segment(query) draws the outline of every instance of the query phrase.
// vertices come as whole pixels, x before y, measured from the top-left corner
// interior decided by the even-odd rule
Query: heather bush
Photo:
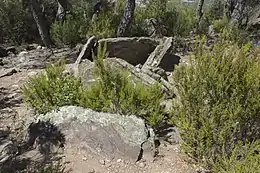
[[[213,172],[220,173],[253,173],[260,172],[260,166],[259,168],[260,162],[260,142],[258,139],[257,141],[250,143],[243,144],[241,142],[237,144],[237,145],[233,150],[231,156],[226,156],[223,152],[223,156],[217,159],[216,163],[215,163],[213,168]]]
[[[65,21],[61,21],[55,22],[51,25],[51,36],[56,45],[61,46],[67,45],[74,46],[78,43],[85,43],[88,38],[88,32],[91,21],[91,3],[88,1],[77,0],[73,5],[73,9],[72,11],[67,17]]]
[[[57,63],[53,65],[48,66],[45,70],[45,72],[31,78],[28,81],[22,88],[22,91],[26,102],[34,108],[37,113],[44,114],[56,108],[67,105],[78,105],[81,94],[83,91],[83,86],[80,80],[76,78],[71,75],[62,75],[65,68],[65,64],[63,60],[61,63]]]
[[[96,66],[95,73],[100,80],[91,86],[86,92],[81,104],[91,108],[98,111],[117,113],[124,115],[130,115],[132,114],[140,116],[147,120],[150,125],[155,126],[159,124],[162,120],[164,115],[164,108],[160,106],[164,96],[163,92],[160,86],[156,84],[151,86],[146,86],[140,82],[135,84],[131,79],[131,74],[127,71],[121,71],[115,70],[109,66],[104,65],[103,60],[105,58],[107,58],[106,46],[99,45],[98,56],[93,58]]]
[[[220,159],[224,158],[231,159],[232,154],[239,143],[245,145],[259,139],[260,135],[259,131],[260,125],[259,113],[260,107],[260,75],[260,64],[259,57],[250,43],[240,46],[236,43],[223,39],[219,39],[215,44],[212,49],[206,48],[205,44],[202,40],[192,57],[196,57],[187,65],[180,65],[174,73],[174,79],[178,91],[176,100],[174,103],[172,120],[180,129],[181,136],[184,142],[182,145],[183,150],[197,162],[209,169]]]
[[[26,41],[27,41],[31,40],[34,35],[33,34],[33,33],[37,33],[36,24],[35,26],[34,22],[31,17],[28,13],[28,9],[23,7],[23,5],[21,1],[13,0],[9,0],[5,1],[0,1],[0,43],[16,43],[20,44]],[[28,34],[31,32],[32,35]]]
[[[145,2],[146,7],[137,7],[135,11],[134,19],[133,24],[131,28],[131,33],[134,37],[135,36],[147,35],[146,29],[145,20],[148,19],[154,18],[160,21],[160,24],[164,24],[167,29],[167,35],[170,36],[185,36],[187,35],[194,29],[195,25],[195,8],[191,6],[184,5],[181,1],[171,1],[167,3],[163,0],[153,0],[146,3]]]

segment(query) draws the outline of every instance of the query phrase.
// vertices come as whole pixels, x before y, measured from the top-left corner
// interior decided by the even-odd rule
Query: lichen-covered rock
[[[66,140],[66,143],[77,144],[82,148],[104,157],[112,159],[118,157],[125,157],[131,159],[135,161],[143,157],[147,158],[151,158],[154,154],[154,136],[153,131],[146,126],[143,120],[133,115],[131,116],[124,116],[116,114],[104,113],[96,112],[90,109],[85,109],[80,107],[70,106],[61,107],[58,111],[53,111],[45,115],[41,115],[38,119],[45,120],[49,120],[58,127],[65,136]],[[142,146],[145,146],[145,149],[143,150]]]

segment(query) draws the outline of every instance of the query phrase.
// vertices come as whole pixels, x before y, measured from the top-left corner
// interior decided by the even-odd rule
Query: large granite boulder
[[[133,115],[131,116],[124,116],[115,114],[96,112],[90,109],[85,109],[80,107],[70,106],[60,107],[58,111],[53,111],[44,115],[40,115],[38,119],[43,120],[48,120],[52,123],[59,128],[59,129],[65,136],[67,145],[72,144],[77,144],[81,148],[103,157],[110,159],[112,159],[120,157],[124,157],[134,161],[136,161],[142,158],[152,159],[155,151],[154,148],[154,134],[152,129],[148,128],[143,120]]]
[[[158,41],[149,37],[121,37],[119,38],[111,38],[103,39],[99,40],[99,43],[103,43],[106,42],[107,44],[107,49],[109,53],[109,57],[116,57],[124,60],[133,65],[144,64],[147,59],[149,55],[155,48],[158,44]]]

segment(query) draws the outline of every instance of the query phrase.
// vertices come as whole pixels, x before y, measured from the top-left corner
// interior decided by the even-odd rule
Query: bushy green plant
[[[29,81],[22,87],[22,91],[26,102],[30,104],[38,113],[46,113],[51,110],[55,108],[67,105],[78,105],[81,95],[82,90],[83,92],[83,86],[80,80],[70,75],[65,76],[63,73],[65,65],[63,60],[62,63],[58,63],[53,65],[48,66],[45,71],[45,73],[42,73],[29,79]]]
[[[185,36],[189,35],[192,30],[193,32],[196,23],[196,19],[195,17],[196,11],[194,7],[192,6],[183,5],[183,4],[177,1],[178,2],[172,2],[174,3],[168,5],[167,13],[165,17],[164,18],[170,36]]]
[[[210,20],[218,20],[223,18],[224,10],[224,6],[223,1],[215,0],[211,0],[213,1],[209,3],[209,7],[204,11],[206,11],[205,14],[209,19]]]
[[[224,39],[219,39],[212,49],[206,49],[204,42],[198,45],[197,50],[194,54],[195,59],[187,66],[182,65],[177,68],[174,73],[174,81],[178,90],[177,99],[174,103],[173,112],[173,122],[179,127],[182,138],[184,142],[182,146],[184,151],[190,155],[194,160],[203,164],[210,169],[213,163],[224,155],[230,157],[236,145],[241,141],[245,144],[246,141],[251,142],[260,138],[259,128],[260,118],[259,120],[260,102],[260,62],[250,44],[247,44],[241,47],[231,42]]]
[[[25,7],[23,5],[21,1],[13,0],[7,0],[5,1],[0,1],[0,42],[17,43],[21,44],[25,41],[27,41],[31,40],[33,36],[36,36],[34,34],[38,32],[35,24],[29,13],[29,10]]]
[[[90,35],[94,35],[100,38],[116,37],[116,33],[117,21],[118,19],[115,18],[115,14],[111,9],[107,9],[109,10],[103,11],[97,16],[97,17],[91,24],[88,33]]]
[[[224,18],[216,20],[213,21],[214,30],[218,33],[220,33],[223,29],[228,27],[229,21],[227,17],[224,17]]]
[[[217,159],[216,163],[214,165],[214,169],[213,167],[214,172],[219,173],[253,173],[260,172],[260,146],[260,142],[258,139],[258,141],[251,143],[244,144],[240,142],[233,150],[231,156],[225,156],[225,155]]]
[[[80,0],[73,3],[73,9],[72,13],[66,21],[62,22],[55,22],[52,26],[51,31],[52,37],[56,44],[61,46],[65,45],[69,45],[74,46],[78,43],[85,43],[88,37],[94,35],[97,37],[102,38],[111,37],[115,37],[116,29],[122,16],[122,12],[123,6],[117,5],[115,11],[111,7],[105,6],[101,12],[97,16],[93,22],[92,19],[94,13],[92,9],[94,4],[93,2],[89,1],[84,1]]]
[[[146,19],[150,19],[153,18],[157,19],[167,28],[168,36],[183,36],[187,35],[194,29],[196,20],[195,19],[195,8],[188,6],[183,5],[180,1],[173,1],[166,3],[168,1],[160,0],[153,0],[146,4],[146,7],[137,7],[135,11],[134,19],[132,27],[132,35],[136,36],[147,35],[146,31],[145,30],[147,26],[146,26],[144,22]]]
[[[54,41],[58,46],[62,46],[67,45],[74,46],[78,43],[85,43],[88,38],[88,31],[90,26],[91,20],[90,14],[88,12],[91,8],[90,9],[90,4],[87,2],[81,2],[81,4],[77,4],[77,3],[73,6],[73,10],[70,15],[68,15],[66,20],[64,21],[58,22],[54,22],[51,27],[51,34],[52,38]]]
[[[161,107],[160,104],[164,97],[163,91],[159,85],[146,86],[140,82],[136,84],[132,82],[130,73],[126,71],[115,70],[109,66],[107,66],[103,63],[103,59],[107,57],[106,46],[99,45],[98,56],[93,58],[96,66],[96,74],[99,79],[97,83],[93,84],[86,92],[81,104],[82,106],[86,106],[98,111],[117,113],[125,115],[132,115],[130,114],[138,115],[146,119],[150,125],[155,126],[162,121],[163,118],[164,108]]]

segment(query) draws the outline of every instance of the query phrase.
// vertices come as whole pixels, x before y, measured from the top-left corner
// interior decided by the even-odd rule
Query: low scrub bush
[[[224,39],[219,39],[212,49],[206,49],[204,41],[199,44],[194,54],[194,60],[188,65],[182,65],[177,68],[174,73],[174,79],[178,90],[177,97],[173,107],[173,123],[179,127],[182,138],[184,142],[182,146],[184,151],[192,157],[196,161],[202,164],[209,169],[220,159],[224,157],[227,159],[232,159],[232,155],[235,151],[236,146],[240,143],[245,145],[259,139],[260,135],[260,121],[259,117],[260,109],[260,61],[255,51],[250,43],[240,46]],[[239,160],[235,163],[240,164]]]
[[[31,16],[28,9],[24,7],[22,2],[21,1],[13,0],[7,0],[5,1],[0,1],[0,43],[16,43],[20,44],[26,41],[27,41],[31,40],[35,33],[37,34],[37,29]]]
[[[67,105],[78,105],[83,89],[83,86],[80,80],[70,75],[66,76],[62,74],[65,68],[64,60],[62,63],[58,63],[51,65],[46,68],[45,73],[40,74],[29,79],[29,81],[22,87],[22,91],[26,102],[30,104],[36,111],[38,113],[46,113],[56,108]]]
[[[215,32],[220,33],[223,29],[228,27],[229,21],[227,17],[224,17],[224,18],[216,20],[213,21],[213,24]]]
[[[85,2],[85,1],[80,0],[75,2],[73,6],[73,10],[71,14],[66,21],[62,22],[56,22],[52,24],[51,31],[52,38],[58,46],[69,45],[74,46],[78,43],[84,43],[90,36],[94,35],[99,38],[116,37],[116,32],[117,26],[122,16],[123,10],[124,7],[119,3],[117,5],[115,10],[107,6],[101,12],[95,19],[96,20],[92,21],[92,16],[94,12],[92,9],[94,4],[89,1]]]
[[[260,172],[260,166],[259,168],[260,162],[260,142],[258,139],[258,141],[251,143],[244,144],[240,142],[233,150],[231,156],[225,156],[225,155],[217,159],[213,169],[215,173],[253,173]]]
[[[137,7],[135,11],[134,19],[133,24],[131,30],[131,34],[134,36],[141,36],[145,35],[148,36],[146,31],[147,27],[144,20],[154,18],[160,21],[160,25],[164,25],[167,29],[167,35],[170,36],[183,36],[187,35],[194,29],[195,25],[195,9],[189,6],[187,6],[183,5],[180,1],[169,2],[167,3],[166,1],[162,0],[153,0],[146,3],[146,7]]]
[[[67,45],[74,46],[78,43],[85,43],[88,38],[88,31],[91,20],[91,14],[87,11],[90,11],[91,7],[90,3],[80,1],[80,4],[79,2],[73,5],[73,11],[68,15],[66,20],[64,21],[58,22],[54,22],[51,26],[51,36],[56,45],[61,46]]]
[[[86,105],[94,110],[106,112],[117,113],[125,115],[132,115],[130,114],[138,115],[146,119],[150,125],[155,126],[163,120],[164,109],[160,105],[164,97],[163,91],[159,85],[146,86],[140,82],[135,84],[131,79],[130,73],[126,71],[117,71],[113,69],[109,66],[105,66],[102,59],[107,58],[106,46],[102,47],[100,44],[97,57],[94,57],[94,61],[96,66],[96,75],[100,80],[88,89],[85,94],[84,100],[82,100],[82,105]]]
[[[108,11],[102,11],[97,17],[91,24],[88,31],[88,35],[94,35],[100,38],[102,38],[115,37],[116,35],[117,21],[115,13],[110,9],[106,10]],[[119,18],[120,20],[120,17]]]
[[[39,113],[46,113],[56,108],[66,105],[71,105],[80,106],[93,109],[97,111],[116,113],[126,115],[134,114],[143,118],[151,125],[154,126],[158,125],[164,117],[164,109],[160,104],[164,98],[164,94],[159,84],[158,85],[146,86],[140,82],[135,84],[131,79],[128,71],[114,70],[108,66],[104,66],[103,59],[107,57],[106,47],[99,45],[98,50],[98,56],[93,58],[96,66],[95,73],[99,79],[99,80],[87,89],[83,87],[81,80],[69,75],[65,76],[62,74],[64,69],[64,62],[49,66],[46,70],[46,72],[32,78],[23,86],[22,90],[26,101]]]

